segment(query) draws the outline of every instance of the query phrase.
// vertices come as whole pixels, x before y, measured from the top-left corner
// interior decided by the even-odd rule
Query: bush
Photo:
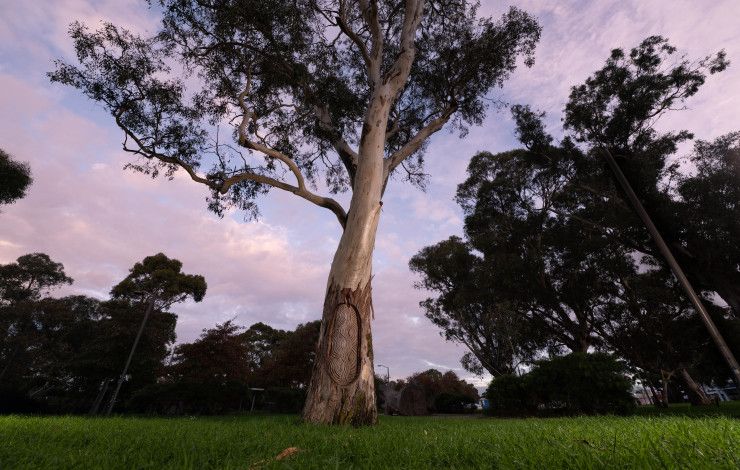
[[[23,414],[40,413],[46,411],[43,404],[31,398],[24,392],[7,388],[0,388],[0,414],[4,414],[25,413]]]
[[[276,388],[266,388],[263,398],[266,410],[276,413],[297,413],[301,412],[305,401],[306,395],[305,391],[296,389],[286,388]]]
[[[475,400],[471,397],[466,395],[450,393],[441,393],[434,398],[434,408],[437,413],[468,413],[473,411],[475,403]]]
[[[634,399],[631,393],[632,383],[625,375],[624,366],[611,356],[603,353],[573,353],[568,355],[538,362],[533,370],[526,377],[528,391],[533,395],[539,407],[549,411],[562,412],[566,414],[596,414],[613,413],[624,414],[630,412],[635,406]]]
[[[635,406],[634,398],[631,393],[632,383],[625,375],[624,367],[610,355],[599,353],[573,353],[568,355],[544,361],[538,361],[530,372],[520,377],[509,375],[497,377],[491,382],[486,393],[489,404],[486,413],[492,415],[558,414],[625,414],[631,412]]]
[[[513,375],[503,375],[493,379],[485,393],[489,406],[484,411],[488,415],[515,416],[532,413],[536,408],[533,404],[526,386],[524,377]]]
[[[245,384],[233,382],[217,383],[178,382],[156,384],[145,387],[135,393],[127,404],[131,411],[144,413],[174,415],[192,414],[222,414],[249,410],[251,403],[251,393]]]

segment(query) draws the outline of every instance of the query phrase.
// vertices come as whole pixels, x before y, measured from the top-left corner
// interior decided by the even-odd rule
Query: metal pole
[[[387,393],[390,389],[389,384],[389,367],[386,366],[381,364],[377,364],[376,367],[382,367],[386,368],[386,391]],[[386,396],[384,402],[386,415],[389,415],[389,398],[390,397]]]
[[[740,366],[701,301],[686,276],[640,201],[609,150],[602,147],[607,162],[620,185],[626,194],[636,212],[650,233],[660,251],[702,320],[719,350],[729,366],[736,382],[740,387]]]
[[[90,415],[97,415],[100,406],[102,402],[110,384],[111,379],[105,379],[101,384],[99,392],[89,412]]]
[[[144,330],[144,328],[148,318],[153,310],[154,306],[154,297],[152,296],[149,301],[145,314],[135,339],[124,367],[110,401],[105,415],[110,415],[114,406],[119,392],[136,349]]]
[[[386,384],[390,383],[389,382],[389,368],[386,366],[381,364],[377,364],[376,367],[382,367],[386,368],[387,373],[386,374]]]

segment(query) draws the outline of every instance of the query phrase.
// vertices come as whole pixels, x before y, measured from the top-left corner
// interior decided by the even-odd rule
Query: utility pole
[[[147,321],[154,308],[155,297],[152,294],[149,298],[146,310],[141,324],[123,369],[109,403],[108,407],[106,411],[106,415],[110,415],[114,406],[119,392],[126,375],[136,349],[144,330]]]
[[[90,415],[93,416],[97,415],[101,404],[112,380],[109,377],[102,382],[100,387],[99,392],[89,412]]]
[[[646,227],[657,245],[660,252],[668,264],[705,325],[710,335],[729,366],[736,382],[740,387],[740,366],[692,286],[647,212],[635,193],[610,151],[602,146],[603,153],[607,162],[615,177],[626,194],[635,211]]]
[[[389,382],[389,367],[381,364],[377,364],[376,367],[382,367],[386,368],[386,396],[390,389]],[[384,402],[386,415],[389,415],[389,397],[385,396]]]

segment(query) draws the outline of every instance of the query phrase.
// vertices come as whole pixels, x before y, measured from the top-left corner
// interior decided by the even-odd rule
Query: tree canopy
[[[0,305],[4,303],[15,303],[26,300],[37,300],[48,291],[64,284],[72,284],[73,280],[65,274],[63,264],[54,261],[45,253],[31,253],[19,257],[15,263],[0,265]]]
[[[602,148],[612,152],[685,266],[687,272],[705,294],[704,299],[717,323],[732,333],[737,317],[709,300],[714,291],[732,307],[732,289],[724,279],[734,279],[740,271],[731,240],[738,228],[735,208],[738,204],[737,137],[735,132],[711,142],[698,141],[690,158],[696,170],[682,171],[675,156],[679,143],[693,137],[686,131],[658,133],[654,122],[664,113],[683,106],[686,99],[696,94],[708,75],[727,67],[724,51],[694,62],[682,55],[664,38],[653,36],[628,52],[615,48],[605,66],[572,90],[565,112],[565,137],[559,142],[546,132],[542,114],[526,106],[512,106],[517,135],[524,148],[494,155],[483,151],[473,157],[468,168],[468,178],[459,186],[456,199],[465,213],[465,238],[454,237],[423,249],[410,262],[411,269],[422,274],[421,286],[438,294],[422,303],[428,317],[442,329],[446,338],[464,343],[472,352],[462,359],[468,370],[505,374],[521,360],[530,362],[543,352],[603,350],[619,353],[641,374],[653,377],[687,368],[706,379],[724,380],[728,371],[706,366],[717,357],[707,334],[687,300],[682,296],[662,257],[615,184],[601,155]],[[736,348],[734,336],[730,335],[731,348]]]
[[[186,274],[181,272],[182,264],[179,260],[169,258],[161,252],[155,255],[146,257],[143,261],[137,263],[131,268],[127,277],[111,289],[111,296],[116,299],[138,302],[153,301],[157,309],[163,310],[169,308],[172,304],[181,302],[190,297],[197,302],[202,300],[207,289],[207,285],[203,276]]]
[[[332,193],[352,188],[360,154],[353,147],[360,144],[366,110],[373,94],[389,87],[393,103],[384,147],[386,177],[407,159],[405,178],[421,184],[424,140],[452,119],[458,128],[480,123],[488,106],[485,95],[509,76],[521,55],[530,66],[540,29],[534,18],[514,7],[497,21],[477,17],[477,6],[464,1],[441,0],[426,2],[272,1],[197,1],[161,0],[162,26],[153,37],[142,37],[109,23],[94,32],[78,22],[69,27],[80,65],[57,62],[57,69],[49,74],[52,81],[71,85],[105,106],[125,134],[124,149],[140,158],[127,167],[155,176],[162,171],[170,177],[179,167],[213,191],[208,206],[219,214],[231,204],[256,216],[255,198],[276,186],[333,211],[342,222],[347,215],[335,200],[315,194],[309,187],[323,168],[324,181]],[[233,145],[218,134],[221,126],[228,129]],[[284,181],[286,173],[295,179],[295,184]]]
[[[48,296],[50,289],[61,284],[72,283],[72,279],[66,275],[62,264],[54,261],[46,254],[34,253],[19,257],[17,262],[0,266],[0,340],[0,402],[7,402],[10,411],[32,411],[87,412],[104,384],[117,374],[125,360],[145,312],[140,306],[121,299],[103,301],[81,295],[53,298]],[[142,336],[138,355],[129,370],[130,378],[123,395],[127,397],[132,390],[155,382],[160,375],[169,347],[175,340],[176,314],[156,310]]]
[[[0,205],[5,204],[10,204],[21,198],[25,197],[27,189],[33,181],[29,165],[24,163],[13,160],[9,154],[0,148]]]

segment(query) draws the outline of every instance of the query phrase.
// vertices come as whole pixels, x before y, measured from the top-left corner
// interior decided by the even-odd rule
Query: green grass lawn
[[[637,414],[641,416],[677,416],[700,417],[725,416],[729,417],[740,418],[740,401],[732,401],[730,402],[722,402],[719,406],[715,405],[703,406],[692,406],[687,403],[671,404],[669,408],[658,408],[654,406],[642,406],[637,408]]]
[[[740,468],[740,420],[724,416],[702,417],[663,416],[552,418],[547,419],[439,418],[382,417],[379,425],[372,428],[326,427],[300,424],[294,416],[257,416],[213,418],[132,418],[30,417],[0,417],[0,469],[33,468],[99,468],[103,469],[164,468],[338,468],[627,468]],[[298,447],[301,452],[278,462],[273,458],[288,447]]]

